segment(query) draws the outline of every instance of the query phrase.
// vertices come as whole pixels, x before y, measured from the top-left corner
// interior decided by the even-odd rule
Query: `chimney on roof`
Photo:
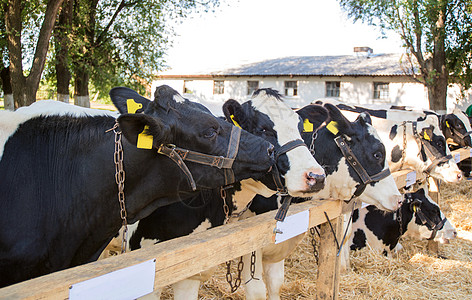
[[[373,49],[369,47],[354,47],[354,53],[359,53],[360,55],[360,53],[369,55],[373,53]]]

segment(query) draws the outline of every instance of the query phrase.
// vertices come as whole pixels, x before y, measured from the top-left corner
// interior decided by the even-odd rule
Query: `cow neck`
[[[194,192],[196,189],[196,184],[190,171],[184,162],[185,160],[222,169],[223,167],[225,174],[225,185],[228,186],[236,181],[232,165],[238,152],[240,137],[241,133],[241,129],[235,126],[232,126],[230,141],[228,146],[227,157],[209,155],[177,147],[174,145],[167,145],[161,144],[158,149],[157,152],[166,156],[176,163],[186,176]],[[127,238],[127,215],[124,192],[125,172],[123,165],[123,155],[122,132],[119,128],[119,123],[115,122],[114,126],[104,132],[114,131],[115,137],[115,149],[114,153],[115,173],[115,177],[118,188],[118,197],[120,205],[120,215],[122,222],[123,232],[121,253],[126,252]]]

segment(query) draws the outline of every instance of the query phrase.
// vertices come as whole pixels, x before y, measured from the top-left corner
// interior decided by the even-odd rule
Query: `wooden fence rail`
[[[160,243],[148,248],[141,249],[128,253],[47,275],[0,289],[0,298],[17,299],[63,299],[68,298],[70,286],[79,282],[146,261],[156,259],[155,282],[155,288],[162,287],[186,278],[224,262],[248,253],[273,243],[276,223],[274,219],[276,211],[267,213],[198,233]],[[342,213],[342,201],[332,200],[314,200],[303,203],[291,205],[288,216],[307,210],[309,211],[309,226],[315,226],[326,222],[325,211],[330,219],[335,219]],[[327,280],[328,289],[334,290],[334,281]],[[328,249],[329,253],[336,252],[336,249]],[[332,244],[326,241],[325,245]]]

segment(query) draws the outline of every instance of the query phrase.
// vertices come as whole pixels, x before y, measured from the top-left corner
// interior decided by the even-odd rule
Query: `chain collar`
[[[121,253],[125,253],[127,246],[127,236],[128,232],[127,227],[127,213],[125,203],[124,187],[125,177],[125,173],[123,163],[122,133],[120,129],[117,121],[114,126],[105,132],[113,131],[115,135],[114,143],[115,145],[114,153],[115,173],[115,180],[117,184],[118,188],[118,198],[120,206],[120,216],[122,220],[122,236]]]

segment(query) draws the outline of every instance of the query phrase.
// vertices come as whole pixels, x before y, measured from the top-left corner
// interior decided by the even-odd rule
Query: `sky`
[[[221,6],[214,11],[202,14],[193,14],[174,27],[177,35],[173,40],[173,46],[167,53],[166,60],[171,69],[165,73],[183,74],[205,71],[218,70],[267,59],[289,56],[352,55],[354,46],[367,46],[372,48],[375,53],[402,53],[402,43],[397,35],[393,33],[383,40],[378,28],[358,22],[354,24],[341,9],[337,0],[221,0]]]

